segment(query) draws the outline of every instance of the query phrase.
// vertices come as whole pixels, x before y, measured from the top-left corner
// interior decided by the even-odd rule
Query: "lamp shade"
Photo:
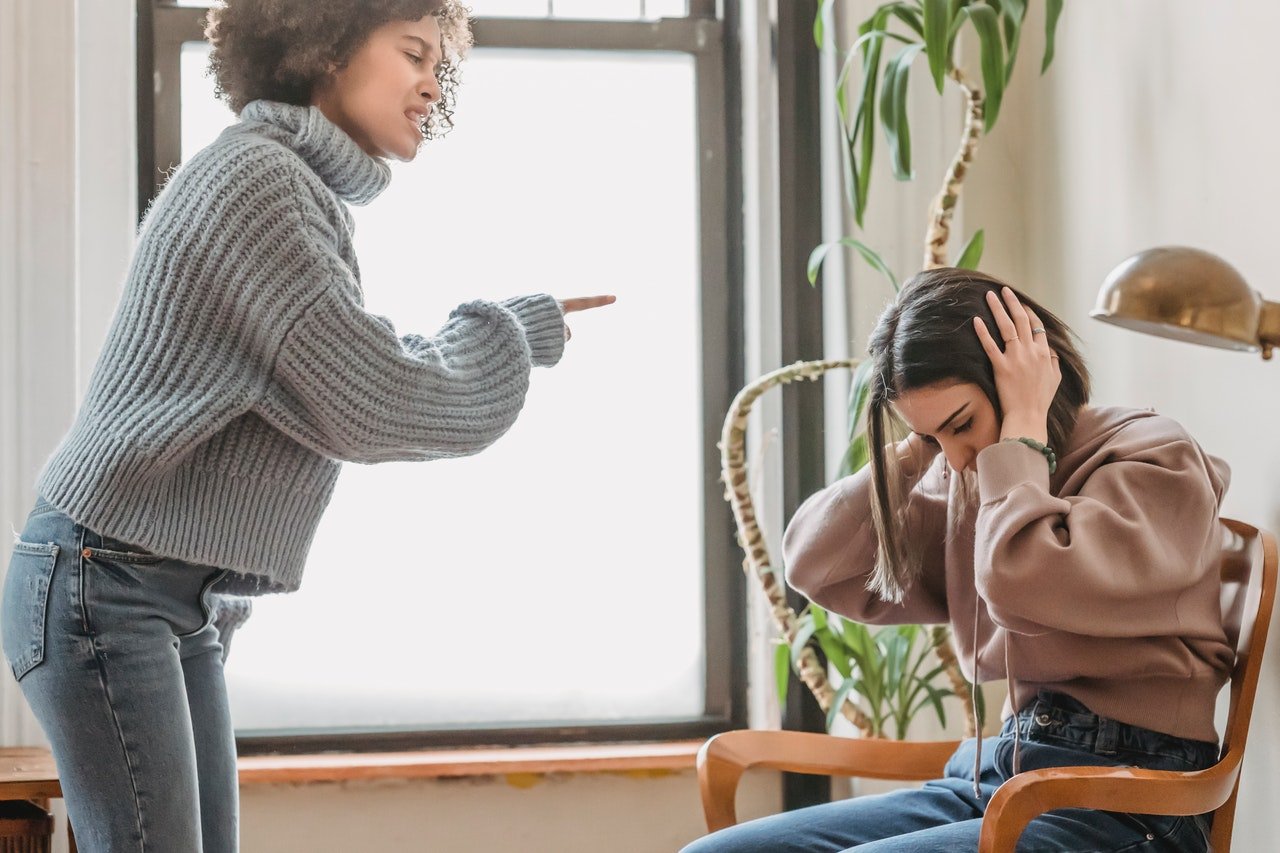
[[[1272,303],[1266,303],[1231,265],[1211,253],[1188,247],[1156,247],[1139,253],[1118,264],[1106,278],[1090,316],[1112,324],[1163,337],[1232,350],[1257,351],[1261,346],[1267,356],[1273,339],[1262,326],[1273,319]]]

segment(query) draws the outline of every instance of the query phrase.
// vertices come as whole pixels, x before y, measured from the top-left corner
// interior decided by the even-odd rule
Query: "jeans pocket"
[[[19,541],[14,544],[8,572],[5,579],[0,620],[4,656],[15,678],[20,681],[28,672],[44,660],[48,602],[54,568],[60,549],[55,543],[42,544]]]
[[[165,561],[164,557],[106,537],[101,537],[104,547],[85,547],[84,556],[92,560],[103,561],[135,565],[154,565]]]
[[[39,499],[28,516],[28,521],[51,514],[60,512],[56,506],[41,499]]]
[[[228,570],[216,570],[205,578],[201,586],[199,597],[199,607],[202,621],[198,629],[179,635],[180,637],[191,636],[207,629],[217,621],[218,611],[218,595],[212,591],[212,587],[227,574]]]

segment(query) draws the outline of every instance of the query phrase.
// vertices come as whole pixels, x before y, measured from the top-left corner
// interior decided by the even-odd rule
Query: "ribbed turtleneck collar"
[[[327,185],[340,197],[353,204],[362,205],[369,203],[387,187],[391,178],[390,166],[382,159],[369,155],[344,131],[332,122],[316,106],[300,106],[265,100],[255,100],[245,105],[240,114],[242,121],[262,122],[279,132],[269,134],[299,154]]]

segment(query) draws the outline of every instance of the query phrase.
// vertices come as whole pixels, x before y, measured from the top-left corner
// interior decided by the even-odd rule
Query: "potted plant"
[[[775,664],[779,696],[785,696],[788,672],[794,670],[826,712],[828,730],[843,715],[865,736],[905,738],[913,717],[930,707],[945,727],[944,698],[957,696],[966,709],[966,735],[973,736],[974,707],[982,717],[982,692],[961,674],[946,626],[890,626],[874,631],[810,603],[798,616],[786,602],[782,570],[773,564],[756,520],[745,468],[745,427],[752,405],[767,389],[801,379],[813,380],[832,368],[855,368],[849,399],[849,441],[838,476],[847,476],[868,463],[867,442],[861,425],[867,394],[869,364],[842,359],[799,363],[772,372],[743,388],[731,405],[720,440],[723,474],[745,556],[744,569],[759,580],[780,632]],[[858,37],[845,53],[836,87],[845,198],[858,227],[862,225],[868,202],[877,123],[885,135],[896,179],[912,180],[911,143],[906,104],[909,73],[914,61],[923,55],[939,95],[950,80],[965,98],[966,110],[961,139],[930,210],[924,240],[923,269],[946,266],[951,221],[981,136],[993,128],[1016,61],[1028,0],[899,0],[882,4],[858,26]],[[807,267],[810,283],[815,285],[824,259],[837,245],[852,249],[897,288],[897,279],[874,248],[851,235],[814,248]],[[957,63],[957,47],[962,31],[976,32],[982,83],[971,81]],[[1045,0],[1045,42],[1041,74],[1051,65],[1062,0]],[[954,266],[976,268],[984,251],[984,232],[979,228],[958,253]],[[819,48],[824,43],[826,14],[835,0],[819,0],[814,32]],[[882,60],[888,42],[901,44],[893,58]]]

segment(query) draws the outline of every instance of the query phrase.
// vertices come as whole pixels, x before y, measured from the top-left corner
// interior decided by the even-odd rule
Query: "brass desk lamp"
[[[1162,337],[1240,351],[1259,351],[1264,359],[1271,359],[1273,345],[1280,344],[1280,303],[1264,300],[1231,265],[1213,254],[1189,247],[1160,247],[1143,251],[1117,265],[1106,278],[1091,316],[1102,321]]]

